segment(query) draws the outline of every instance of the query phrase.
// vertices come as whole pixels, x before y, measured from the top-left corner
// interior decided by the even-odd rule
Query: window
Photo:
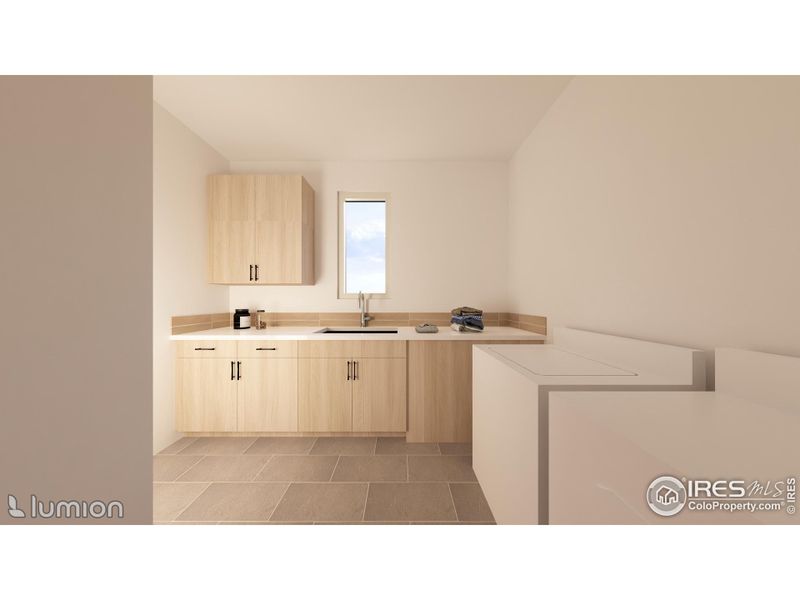
[[[387,297],[387,222],[389,195],[384,193],[357,193],[339,192],[339,298],[356,298],[359,292],[375,297]]]

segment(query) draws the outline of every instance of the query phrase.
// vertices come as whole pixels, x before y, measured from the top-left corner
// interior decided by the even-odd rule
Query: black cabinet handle
[[[356,380],[358,380],[358,361],[354,361],[354,375],[353,379]]]
[[[351,362],[349,359],[347,362],[347,379],[348,381],[351,380]]]
[[[197,351],[214,351],[215,349],[215,347],[195,347],[194,350]]]
[[[249,280],[251,281],[255,280],[253,278],[253,267],[252,263],[249,267],[250,271]]]
[[[236,379],[239,380],[241,379],[241,370],[240,372],[241,366],[241,362],[239,361],[238,360],[236,364],[237,366],[236,374],[237,373]]]
[[[231,380],[234,380],[234,361],[231,361]]]
[[[259,279],[258,271],[259,267],[256,263],[255,268],[255,281],[258,281]]]
[[[278,349],[275,347],[257,347],[256,350],[259,351],[274,351]]]

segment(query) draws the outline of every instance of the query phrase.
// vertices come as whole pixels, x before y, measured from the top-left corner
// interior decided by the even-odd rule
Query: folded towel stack
[[[481,332],[484,328],[482,317],[483,311],[470,307],[461,307],[451,310],[451,328],[457,331]]]

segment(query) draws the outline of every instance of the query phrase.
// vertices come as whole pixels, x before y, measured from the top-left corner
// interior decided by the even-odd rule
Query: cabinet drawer
[[[370,358],[406,358],[406,341],[362,341],[360,351],[357,357]]]
[[[295,340],[250,340],[248,341],[238,341],[238,358],[292,358],[297,356],[297,348],[298,342]]]
[[[236,358],[237,354],[236,341],[224,340],[182,340],[177,342],[177,347],[176,354],[178,358]]]
[[[378,340],[374,341],[349,340],[345,341],[299,341],[299,356],[305,358],[406,358],[406,341],[388,341]]]
[[[359,355],[361,342],[354,340],[348,340],[346,341],[303,341],[299,342],[299,356],[303,358],[351,358]]]

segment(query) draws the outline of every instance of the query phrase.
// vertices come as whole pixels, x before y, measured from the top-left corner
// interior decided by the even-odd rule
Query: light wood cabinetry
[[[263,340],[259,341],[238,341],[238,358],[290,358],[297,357],[298,342],[295,340]]]
[[[472,438],[472,345],[483,341],[409,341],[379,340],[308,341],[280,340],[205,341],[183,340],[177,343],[177,426],[179,431],[214,433],[236,432],[373,433],[407,432],[408,442],[470,442]],[[539,343],[528,340],[490,343]]]
[[[228,284],[249,282],[253,274],[255,239],[254,221],[255,215],[255,190],[253,178],[235,175],[215,175],[209,177],[208,183],[209,199],[209,281],[213,283]]]
[[[297,342],[288,339],[275,342],[233,341],[191,341],[179,341],[176,350],[176,430],[184,432],[213,433],[236,432],[289,432],[298,431]]]
[[[356,340],[347,340],[345,341],[303,341],[299,343],[298,354],[301,358],[350,358],[361,355],[361,342]]]
[[[176,429],[185,432],[208,432],[213,431],[228,432],[237,431],[237,382],[235,378],[236,360],[213,358],[178,358],[176,372]]]
[[[406,341],[361,341],[360,352],[356,357],[369,358],[406,358]]]
[[[408,429],[406,438],[408,442],[472,442],[472,345],[486,342],[475,341],[431,342],[411,340],[408,344]],[[519,343],[537,343],[541,342],[491,341],[490,344]]]
[[[376,432],[403,432],[406,426],[406,378],[405,341],[347,341],[308,341],[299,343],[299,422],[301,431]]]
[[[376,341],[350,340],[328,341],[322,340],[320,341],[304,341],[299,343],[299,356],[303,358],[406,358],[406,341]]]
[[[402,358],[367,358],[355,361],[355,379],[353,383],[352,413],[353,431],[372,432],[406,432],[406,405],[407,401],[406,388],[406,360]]]
[[[298,426],[297,389],[297,360],[293,358],[243,358],[239,364],[238,413],[238,430],[245,432],[284,432],[297,431]]]
[[[306,432],[352,431],[352,388],[350,374],[352,366],[352,361],[336,358],[299,358],[299,430]]]
[[[209,202],[209,277],[210,283],[231,284],[314,284],[314,191],[301,175],[249,174],[222,174],[209,176],[208,184]]]
[[[237,358],[237,342],[224,340],[205,341],[188,340],[176,342],[176,355],[181,358]]]

